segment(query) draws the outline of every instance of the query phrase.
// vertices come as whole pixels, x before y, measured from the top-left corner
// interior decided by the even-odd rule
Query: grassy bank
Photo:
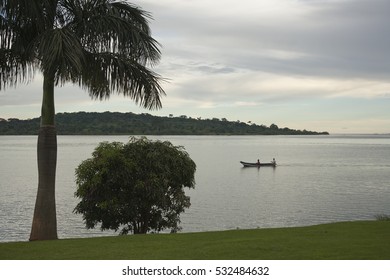
[[[112,237],[73,239],[67,239],[52,241],[30,242],[0,243],[0,259],[60,259],[64,260],[75,259],[181,259],[272,259],[279,260],[302,259],[313,259],[317,260],[328,259],[360,259],[367,260],[390,259],[390,221],[366,221],[364,222],[347,222],[295,228],[243,230],[215,232],[145,235],[135,235]]]

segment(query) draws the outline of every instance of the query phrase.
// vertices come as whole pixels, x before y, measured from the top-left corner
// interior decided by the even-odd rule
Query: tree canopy
[[[147,114],[142,114],[110,112],[99,113],[93,112],[79,112],[77,113],[60,113],[56,115],[58,134],[67,135],[305,135],[330,134],[326,132],[319,132],[286,128],[281,128],[274,124],[269,127],[252,123],[247,123],[236,121],[229,121],[225,118],[219,119],[215,118],[211,119],[199,119],[180,117],[160,117]],[[25,120],[12,119],[4,120],[0,120],[0,135],[30,135],[35,134],[39,125],[39,118]]]
[[[185,195],[184,188],[194,188],[195,184],[194,177],[196,166],[182,146],[174,146],[168,141],[152,141],[146,138],[141,138],[133,138],[126,144],[116,142],[110,143],[106,142],[100,143],[93,153],[91,158],[82,162],[76,170],[76,177],[77,189],[75,196],[81,199],[75,209],[75,213],[82,214],[87,228],[93,228],[99,224],[102,231],[110,229],[125,234],[131,232],[135,234],[161,231],[169,228],[173,232],[179,231],[180,215],[190,204],[190,197]]]

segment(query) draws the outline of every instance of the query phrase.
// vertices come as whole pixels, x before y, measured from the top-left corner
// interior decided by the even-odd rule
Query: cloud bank
[[[179,115],[185,114],[195,117],[225,117],[231,120],[239,119],[268,125],[273,122],[296,129],[327,130],[331,132],[375,132],[368,128],[375,127],[376,132],[390,132],[390,116],[387,109],[390,104],[390,39],[388,35],[390,28],[390,0],[244,0],[240,1],[220,0],[209,1],[203,0],[190,1],[186,0],[141,0],[133,3],[152,13],[151,27],[154,36],[162,45],[162,61],[154,70],[168,80],[163,86],[167,94],[163,101],[163,109],[155,114],[166,115],[171,113]],[[142,111],[129,101],[124,103],[122,98],[117,97],[102,105],[89,101],[88,95],[73,87],[64,87],[57,96],[59,110],[76,111],[80,109],[129,111],[138,112]],[[34,84],[28,97],[18,89],[0,94],[1,106],[7,105],[8,111],[16,110],[18,104],[25,105],[40,103],[40,89]]]

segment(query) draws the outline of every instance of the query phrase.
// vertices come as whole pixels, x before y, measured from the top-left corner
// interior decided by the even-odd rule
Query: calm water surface
[[[261,228],[299,226],[340,221],[374,219],[377,214],[390,214],[390,135],[335,135],[333,136],[155,136],[150,139],[170,140],[174,145],[183,145],[197,165],[195,189],[186,191],[191,198],[191,207],[181,216],[183,232],[222,230],[240,228]],[[0,136],[0,242],[28,240],[31,225],[37,186],[36,136]],[[58,229],[59,238],[81,237],[111,234],[117,233],[85,229],[81,215],[77,215],[72,212],[78,201],[73,195],[76,188],[74,181],[74,171],[81,161],[90,157],[93,150],[100,141],[116,141],[127,142],[128,136],[59,136],[56,192]],[[275,157],[278,163],[278,167],[250,168],[242,168],[239,161],[269,161]]]

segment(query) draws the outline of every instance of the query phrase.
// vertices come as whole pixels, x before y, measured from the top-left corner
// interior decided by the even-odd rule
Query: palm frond
[[[100,0],[0,0],[0,89],[7,86],[30,81],[36,69],[40,69],[43,73],[55,78],[56,84],[62,84],[66,82],[78,83],[89,91],[91,96],[98,99],[108,98],[113,91],[129,97],[145,108],[156,109],[161,107],[161,96],[165,94],[159,83],[162,79],[155,73],[146,67],[155,65],[160,59],[160,46],[156,40],[152,38],[149,23],[151,15],[138,7],[125,1]]]
[[[48,31],[41,35],[41,38],[37,41],[39,42],[38,51],[38,55],[37,55],[41,62],[41,69],[43,73],[55,73],[56,83],[63,83],[69,81],[76,81],[85,66],[84,51],[77,36],[70,30],[66,28],[56,28]]]
[[[107,99],[112,92],[120,93],[133,99],[135,103],[149,109],[156,109],[161,108],[161,96],[166,95],[159,83],[161,79],[157,74],[147,68],[147,64],[154,65],[160,58],[159,43],[152,38],[148,22],[151,18],[150,14],[127,2],[114,2],[110,0],[78,1],[64,0],[61,3],[70,16],[61,18],[63,22],[78,35],[85,52],[87,70],[83,71],[79,84],[89,90],[91,97],[98,99]]]
[[[41,30],[44,30],[51,27],[53,24],[53,20],[56,15],[56,9],[58,0],[4,0],[0,2],[2,9],[2,14],[6,15],[7,18],[13,21],[16,25],[20,27],[34,25]]]
[[[102,100],[109,97],[111,92],[117,92],[129,97],[137,104],[149,109],[157,109],[161,108],[161,96],[166,94],[160,85],[161,78],[155,73],[144,66],[136,62],[130,58],[119,54],[105,53],[94,54],[90,53],[86,56],[89,67],[83,74],[80,84],[89,90],[91,97]]]
[[[35,56],[32,47],[32,42],[37,32],[37,24],[25,10],[33,11],[35,8],[27,9],[27,3],[33,4],[31,6],[38,1],[17,1],[0,1],[0,68],[1,72],[0,77],[0,89],[10,86],[15,86],[19,83],[26,83],[32,80],[36,66],[34,62]]]
[[[0,77],[0,90],[1,90],[10,86],[12,87],[17,85],[21,83],[27,83],[31,81],[34,77],[35,71],[34,65],[30,62],[22,59],[17,55],[16,55],[10,50],[0,49],[0,72],[1,70]]]
[[[159,61],[160,58],[159,43],[152,38],[148,22],[150,15],[137,7],[125,2],[115,2],[108,0],[100,0],[80,2],[79,5],[75,5],[75,1],[65,0],[64,7],[69,10],[74,17],[67,19],[74,30],[80,37],[82,43],[88,51],[96,53],[103,52],[110,52],[130,55],[140,63],[144,64],[149,63],[153,65]]]

